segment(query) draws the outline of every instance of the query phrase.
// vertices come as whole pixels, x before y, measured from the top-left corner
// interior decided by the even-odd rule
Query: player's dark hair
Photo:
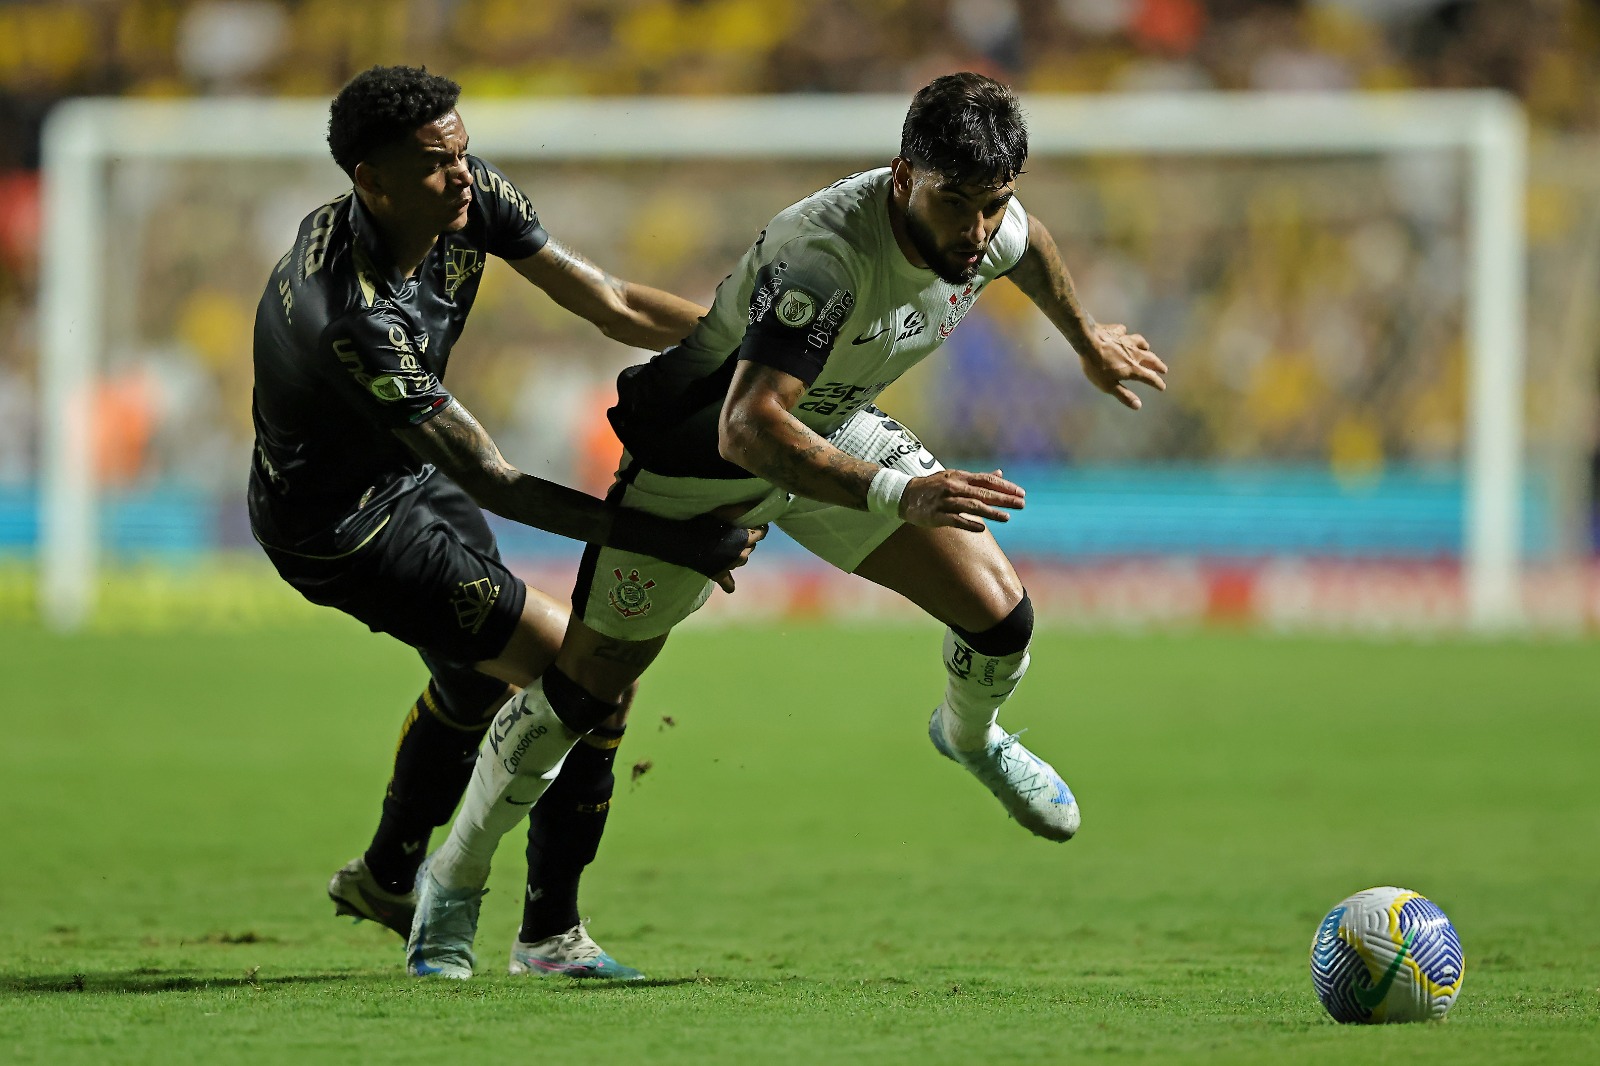
[[[355,166],[382,147],[449,113],[456,105],[462,88],[455,82],[419,68],[404,66],[374,66],[352,78],[334,97],[330,109],[327,139],[332,156],[341,168],[353,177]]]
[[[903,124],[900,155],[917,166],[931,168],[961,184],[977,181],[1007,182],[1019,174],[1028,153],[1027,128],[1020,104],[1010,88],[983,75],[967,72],[941,76],[919,91],[914,97]]]

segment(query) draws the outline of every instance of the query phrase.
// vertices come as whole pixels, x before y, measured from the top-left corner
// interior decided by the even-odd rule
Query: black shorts
[[[334,559],[313,558],[262,545],[281,576],[310,602],[339,609],[366,624],[370,629],[391,635],[422,652],[427,660],[463,666],[499,657],[517,626],[526,598],[526,585],[503,565],[491,530],[477,504],[449,477],[437,472],[394,502],[389,521],[369,543],[349,555]]]

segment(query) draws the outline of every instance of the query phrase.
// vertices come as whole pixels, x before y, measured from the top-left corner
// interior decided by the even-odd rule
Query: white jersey
[[[795,204],[772,219],[718,290],[710,312],[684,341],[646,364],[627,369],[618,380],[619,404],[608,414],[626,448],[647,469],[664,475],[724,478],[748,477],[749,473],[718,456],[716,423],[738,360],[751,360],[793,375],[806,383],[807,391],[792,413],[807,426],[826,437],[949,337],[985,286],[1017,265],[1027,246],[1027,215],[1013,197],[973,280],[956,286],[909,262],[896,241],[889,221],[890,169],[884,168],[850,176]]]

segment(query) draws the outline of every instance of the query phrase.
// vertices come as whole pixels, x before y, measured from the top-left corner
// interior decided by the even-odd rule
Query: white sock
[[[996,722],[999,708],[1019,684],[1029,665],[1029,655],[1027,649],[1003,656],[990,656],[977,652],[951,630],[947,630],[944,645],[944,662],[947,673],[947,685],[944,702],[940,705],[941,723],[946,739],[953,748],[964,750],[980,750],[1001,733]]]
[[[430,862],[430,874],[444,887],[451,890],[480,889],[486,885],[494,852],[502,837],[523,819],[557,774],[563,760],[579,737],[558,719],[545,696],[541,681],[536,681],[502,706],[484,738],[462,805],[447,838]]]

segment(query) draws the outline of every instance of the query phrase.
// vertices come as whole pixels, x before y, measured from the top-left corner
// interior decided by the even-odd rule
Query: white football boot
[[[509,973],[513,975],[563,975],[578,978],[620,980],[639,980],[645,977],[643,973],[618,962],[607,953],[588,935],[585,925],[581,922],[567,931],[531,944],[516,940],[510,952]]]
[[[1013,818],[1034,834],[1053,841],[1063,842],[1072,838],[1080,826],[1080,811],[1072,792],[1054,768],[1034,755],[1019,742],[1019,734],[1007,734],[997,726],[992,726],[985,747],[972,751],[955,750],[947,741],[942,726],[942,708],[936,708],[929,723],[929,737],[938,751],[970,772],[994,794]]]
[[[416,898],[414,890],[401,894],[390,892],[379,885],[362,856],[358,856],[336,871],[329,883],[327,891],[336,908],[336,915],[354,917],[358,920],[369,920],[389,928],[402,937],[408,936],[414,917]]]
[[[406,948],[407,970],[413,976],[436,976],[465,981],[472,976],[474,961],[473,946],[484,889],[448,890],[431,875],[430,862],[425,861],[418,872],[416,911]]]

